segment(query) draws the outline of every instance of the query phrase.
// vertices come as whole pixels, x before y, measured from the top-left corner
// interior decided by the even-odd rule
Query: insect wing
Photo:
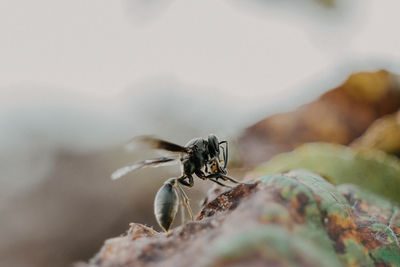
[[[150,159],[134,163],[131,165],[126,166],[116,170],[116,171],[112,173],[111,178],[114,180],[118,179],[127,174],[138,169],[146,167],[152,167],[169,166],[178,163],[179,158],[163,157],[159,157],[161,158]]]
[[[127,146],[126,146],[129,150],[133,150],[136,147],[141,145],[139,144],[144,144],[149,146],[154,149],[160,149],[176,153],[188,153],[191,151],[189,148],[160,139],[154,137],[148,136],[140,136],[142,137],[137,137],[131,140]]]

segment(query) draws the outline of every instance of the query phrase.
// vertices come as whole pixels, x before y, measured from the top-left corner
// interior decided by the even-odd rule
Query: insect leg
[[[177,187],[180,193],[180,194],[184,201],[183,202],[190,216],[191,220],[193,220],[193,214],[190,206],[189,199],[184,191],[178,183],[177,186]],[[180,178],[177,179],[177,181],[181,184],[186,186],[191,187],[194,185],[193,176],[191,175],[185,175]],[[188,181],[187,183],[186,179],[187,177]]]
[[[206,164],[205,167],[205,172],[208,173],[208,164]]]
[[[199,170],[196,170],[195,172],[196,176],[203,180],[204,180],[208,179],[203,171]]]
[[[180,186],[181,185],[177,184],[177,187],[180,193],[181,197],[182,199],[183,197],[184,202],[183,202],[189,214],[191,220],[193,220],[193,215],[190,205],[189,199],[184,191]]]
[[[209,179],[214,178],[218,179],[220,178],[224,180],[225,181],[229,181],[233,183],[238,184],[236,183],[242,184],[242,183],[238,181],[233,178],[228,176],[221,173],[213,173],[211,174],[206,176],[203,178]]]
[[[237,183],[241,184],[241,182],[236,180],[235,179],[224,174],[220,174],[220,175],[225,181],[228,180],[233,183]]]
[[[184,200],[181,198],[183,198],[180,191],[178,190],[180,189],[176,190],[178,192],[179,198],[179,203],[181,211],[181,224],[184,225],[186,221],[185,210],[186,206],[185,208]]]
[[[204,180],[208,179],[209,180],[218,184],[221,186],[232,188],[233,187],[224,184],[220,182],[213,178],[217,178],[217,173],[212,174],[208,175],[206,175],[200,170],[198,170],[195,172],[198,177]]]
[[[192,175],[183,175],[183,176],[177,179],[180,184],[190,187],[193,187],[194,183]],[[188,180],[188,182],[184,180],[187,178]]]
[[[213,178],[209,178],[209,180],[218,184],[218,185],[230,188],[232,188],[232,186],[226,185],[218,181]]]

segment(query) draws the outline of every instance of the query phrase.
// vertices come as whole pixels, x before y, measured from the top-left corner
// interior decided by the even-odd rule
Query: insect
[[[140,161],[116,170],[111,176],[113,180],[117,179],[135,170],[146,167],[158,167],[180,162],[182,174],[180,177],[172,178],[168,179],[158,191],[155,198],[154,205],[154,211],[157,221],[164,231],[168,231],[170,228],[178,210],[179,204],[184,205],[192,221],[193,219],[193,214],[190,206],[189,199],[181,186],[192,187],[194,184],[194,175],[203,180],[209,180],[221,186],[230,187],[221,181],[228,181],[236,184],[240,182],[231,177],[227,176],[228,148],[228,141],[218,141],[217,136],[210,134],[207,139],[197,138],[191,140],[184,146],[179,145],[153,137],[146,136],[135,138],[135,141],[148,144],[151,148],[168,151],[175,156],[162,157]],[[184,221],[184,210],[182,209],[182,218]]]

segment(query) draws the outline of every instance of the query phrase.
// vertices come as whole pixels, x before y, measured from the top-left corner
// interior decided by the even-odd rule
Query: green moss
[[[282,207],[282,205],[275,203],[271,203],[270,205],[264,206],[262,212],[260,216],[260,220],[263,222],[268,222],[272,220],[273,219],[281,221],[285,221],[289,220],[290,217],[288,211]]]
[[[384,262],[388,265],[393,266],[400,266],[400,250],[399,246],[395,244],[390,244],[392,245],[384,246],[380,247],[371,251],[370,252],[370,256],[374,258],[376,262]]]
[[[367,227],[371,229],[371,233],[375,232],[385,237],[383,242],[397,244],[398,241],[393,230],[380,220],[389,220],[389,223],[399,227],[400,223],[395,217],[399,212],[397,207],[385,199],[353,185],[346,184],[335,187],[320,176],[306,170],[295,170],[282,174],[268,175],[259,179],[269,187],[273,187],[275,192],[280,192],[283,199],[283,203],[289,203],[294,204],[295,199],[301,194],[308,197],[306,203],[301,203],[304,210],[304,224],[296,225],[293,230],[294,236],[306,239],[325,251],[335,254],[333,247],[335,245],[328,235],[328,230],[322,221],[324,216],[335,216],[343,219],[344,226],[336,226],[339,230],[338,235],[343,234],[343,251],[338,254],[341,261],[347,264],[356,264],[362,266],[370,266],[374,264],[374,260],[369,255],[365,245],[355,237],[355,239],[346,238],[346,234],[341,231],[348,231],[348,234],[353,235],[355,231],[359,231],[363,228]],[[345,197],[347,194],[355,204],[352,206]],[[387,248],[384,253],[388,255],[394,251]],[[371,243],[375,238],[371,234]],[[346,225],[350,220],[355,222]],[[359,210],[362,208],[367,210]],[[341,238],[338,236],[334,238]]]
[[[320,244],[312,242],[309,238],[305,238],[295,235],[284,228],[276,225],[265,225],[252,230],[241,232],[233,236],[228,239],[218,240],[215,246],[211,248],[213,252],[220,256],[220,260],[226,262],[240,262],[240,259],[245,259],[250,258],[254,255],[263,256],[269,260],[272,260],[285,266],[298,266],[299,261],[308,266],[342,266],[336,254],[332,253],[332,247],[320,246]]]
[[[374,264],[373,260],[369,257],[368,252],[362,244],[358,243],[353,240],[349,239],[348,239],[344,241],[344,242],[346,249],[345,253],[340,255],[339,256],[341,260],[351,266],[374,266]]]
[[[383,196],[400,203],[400,195],[399,191],[400,185],[400,160],[393,156],[385,154],[384,152],[371,150],[361,151],[355,151],[347,147],[338,145],[323,143],[310,143],[301,146],[292,152],[280,154],[254,170],[254,175],[264,175],[273,173],[284,172],[300,168],[309,170],[319,174],[335,185],[347,183],[355,184]]]

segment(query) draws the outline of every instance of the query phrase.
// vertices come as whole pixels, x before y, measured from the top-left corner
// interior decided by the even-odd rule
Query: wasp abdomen
[[[154,211],[157,221],[162,228],[166,231],[168,231],[174,219],[178,209],[179,202],[179,198],[177,193],[174,187],[176,180],[168,180],[158,191],[155,198],[154,207]]]

